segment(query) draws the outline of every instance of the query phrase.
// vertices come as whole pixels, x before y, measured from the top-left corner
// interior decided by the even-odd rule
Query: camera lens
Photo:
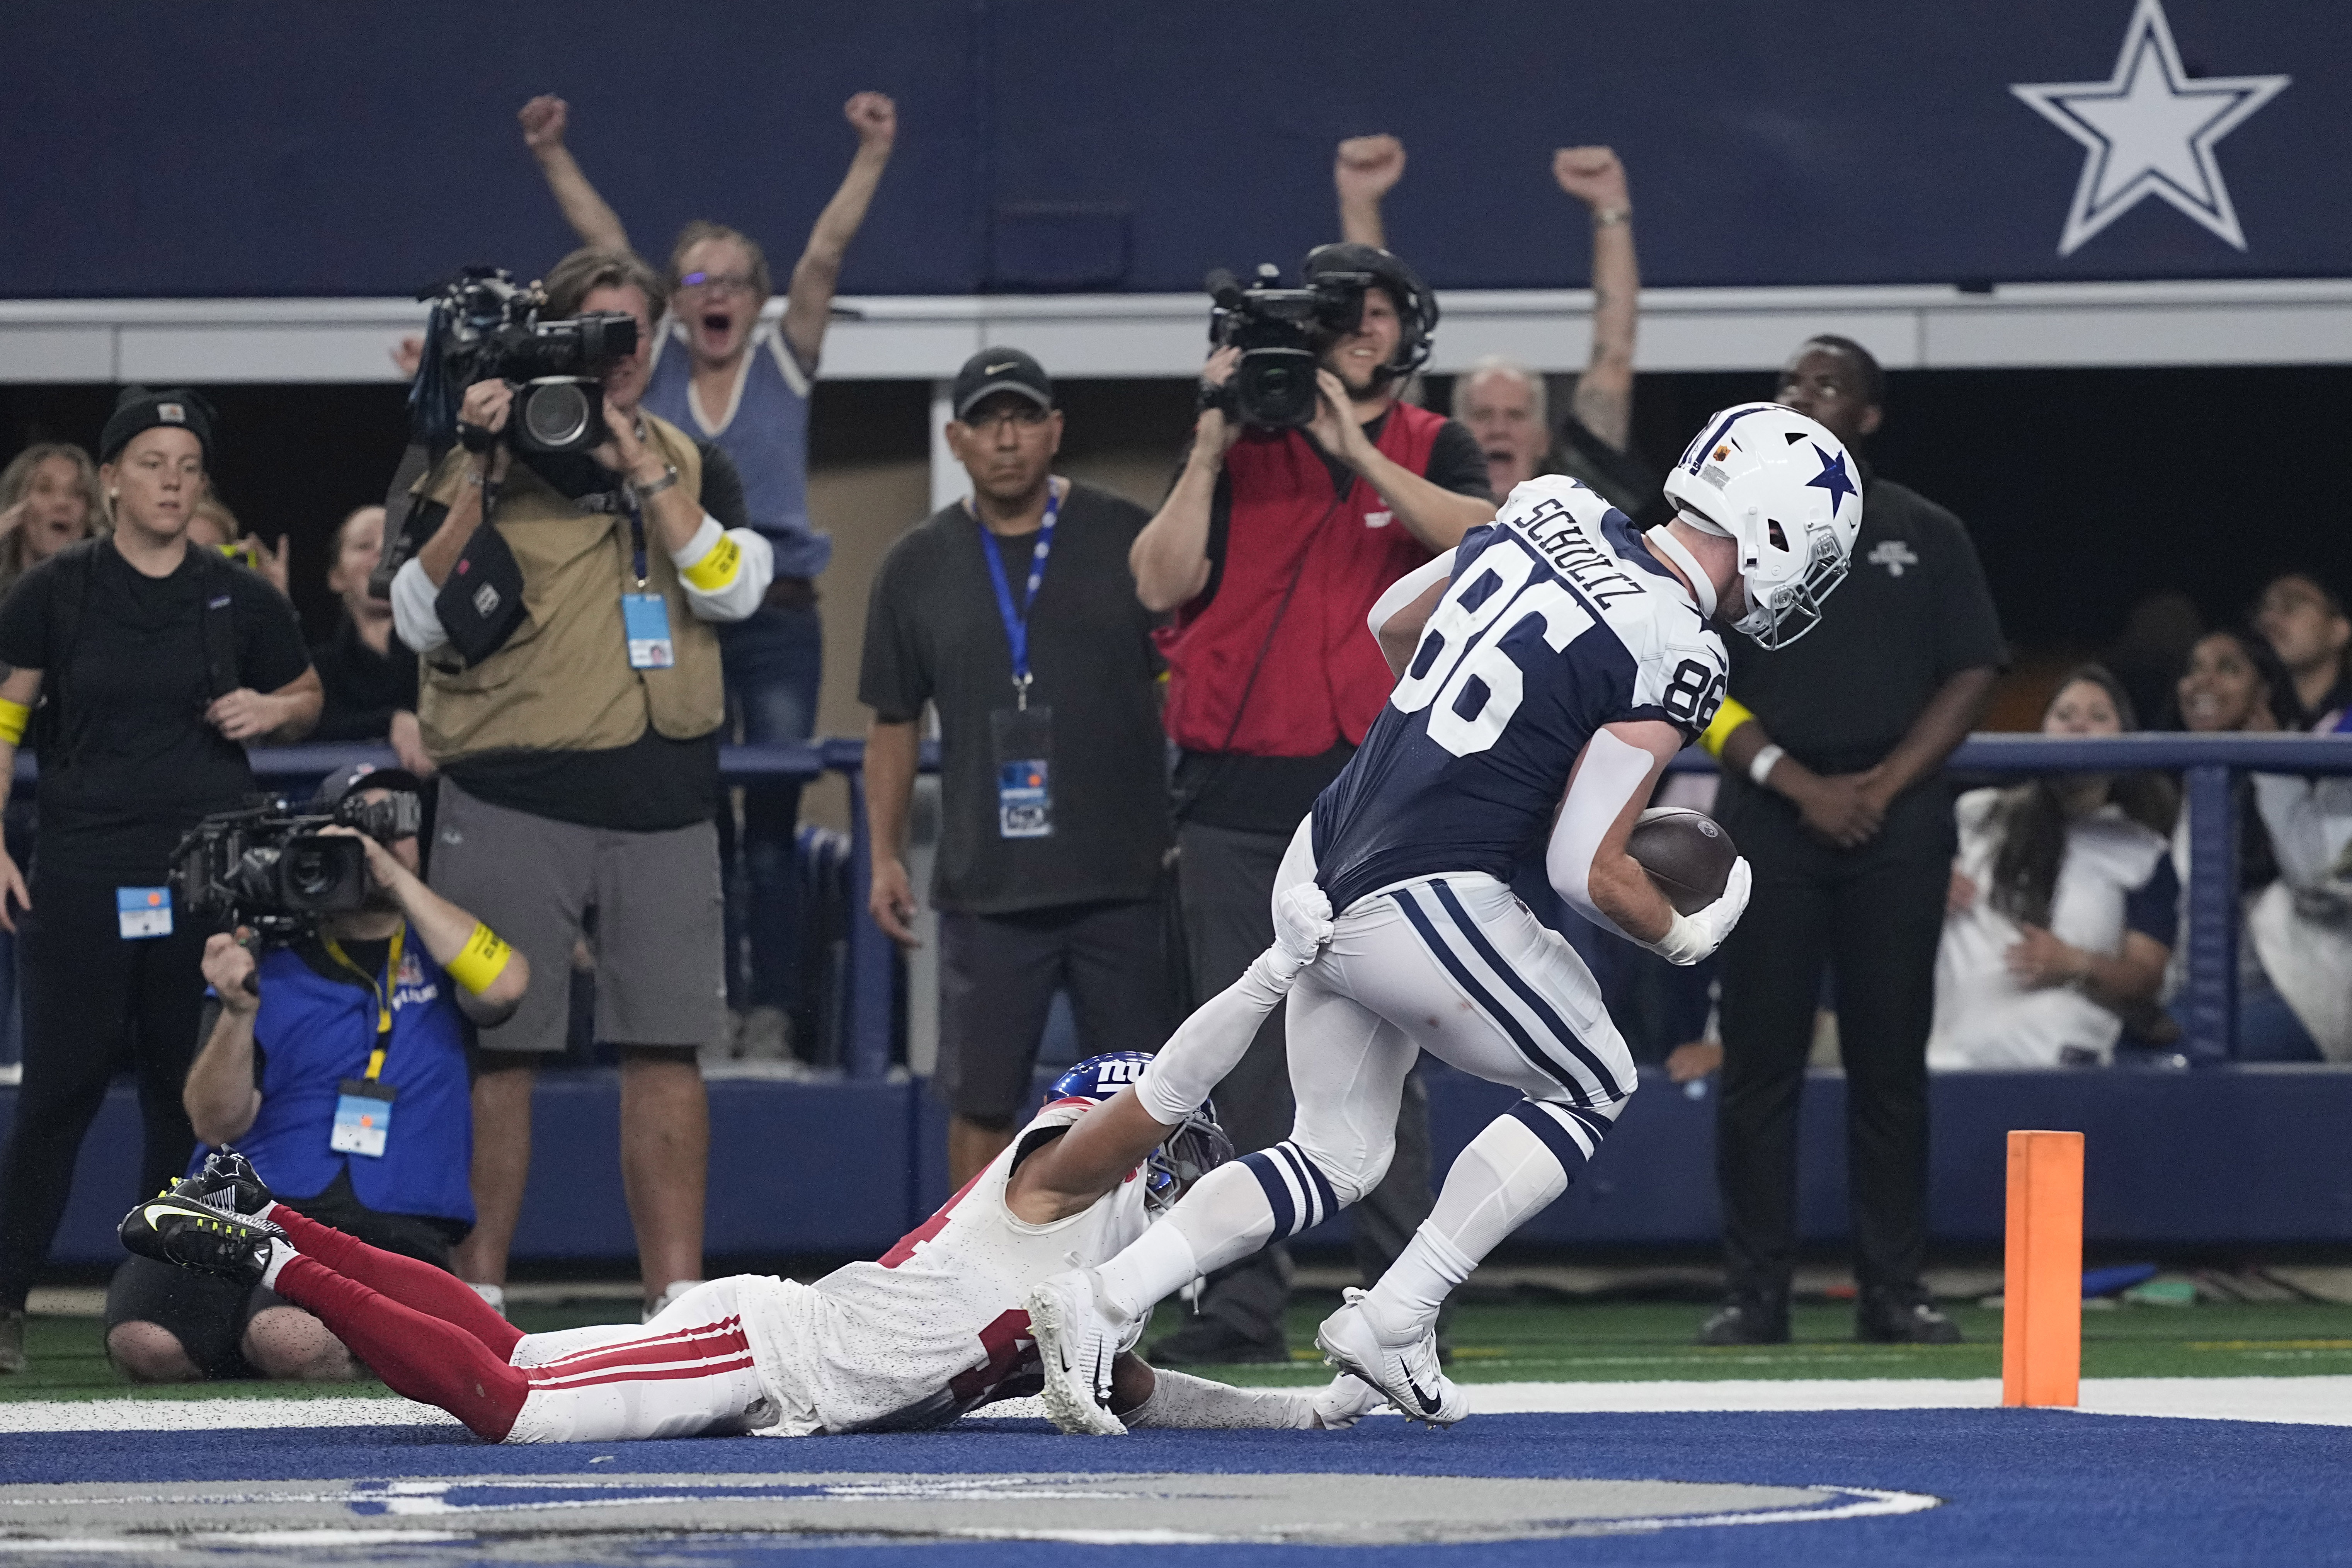
[[[302,845],[289,850],[283,862],[285,883],[290,892],[305,898],[318,898],[333,889],[339,880],[335,858],[325,847],[314,845]]]
[[[565,450],[580,440],[587,429],[593,409],[583,387],[575,383],[557,381],[531,387],[522,408],[522,423],[532,446],[546,450]]]

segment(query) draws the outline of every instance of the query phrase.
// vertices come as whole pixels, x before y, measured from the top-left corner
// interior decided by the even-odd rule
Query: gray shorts
[[[707,822],[660,832],[624,832],[570,824],[481,802],[446,777],[442,780],[430,877],[433,889],[488,925],[529,960],[533,976],[520,1007],[507,1023],[479,1034],[484,1050],[554,1054],[566,1047],[571,957],[589,910],[595,910],[596,1038],[606,1044],[702,1047],[724,1037],[723,912],[715,825]]]

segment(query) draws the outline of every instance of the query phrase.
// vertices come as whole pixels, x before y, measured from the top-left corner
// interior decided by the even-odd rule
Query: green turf
[[[1706,1308],[1693,1305],[1585,1304],[1509,1300],[1464,1303],[1452,1320],[1453,1374],[1465,1382],[1918,1377],[1969,1378],[2000,1375],[2000,1313],[1970,1307],[1950,1307],[1969,1342],[1949,1347],[1869,1346],[1853,1342],[1850,1307],[1800,1306],[1792,1315],[1796,1343],[1776,1347],[1705,1348],[1688,1342]],[[2296,1303],[2177,1308],[2130,1306],[2084,1315],[2084,1373],[2090,1376],[2185,1376],[2352,1373],[2352,1307]],[[27,1321],[28,1370],[0,1379],[0,1398],[187,1397],[386,1394],[380,1384],[216,1384],[137,1387],[119,1379],[104,1359],[100,1324],[93,1320],[35,1318]],[[1294,1363],[1213,1369],[1234,1383],[1305,1383],[1323,1375],[1309,1350],[1316,1325],[1338,1302],[1335,1297],[1304,1292],[1289,1315]],[[614,1320],[614,1302],[586,1302],[572,1306],[519,1308],[517,1322],[535,1331]],[[1156,1331],[1167,1332],[1181,1320],[1178,1311],[1165,1308]]]

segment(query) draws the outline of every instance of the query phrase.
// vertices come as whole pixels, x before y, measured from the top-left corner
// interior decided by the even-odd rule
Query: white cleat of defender
[[[1467,1397],[1441,1370],[1433,1328],[1423,1328],[1412,1339],[1394,1345],[1385,1342],[1361,1306],[1366,1291],[1350,1287],[1343,1291],[1343,1306],[1322,1323],[1315,1340],[1329,1365],[1350,1373],[1379,1391],[1401,1415],[1435,1426],[1450,1426],[1470,1414]]]
[[[1124,1436],[1128,1427],[1108,1409],[1113,1364],[1120,1352],[1120,1332],[1097,1304],[1091,1272],[1075,1269],[1048,1279],[1033,1289],[1024,1303],[1043,1368],[1042,1401],[1050,1417],[1063,1432],[1074,1435]]]

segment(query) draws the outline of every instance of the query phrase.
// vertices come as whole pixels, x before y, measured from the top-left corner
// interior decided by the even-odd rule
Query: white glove
[[[1353,1374],[1342,1373],[1315,1395],[1311,1403],[1317,1426],[1328,1431],[1350,1427],[1369,1414],[1384,1407],[1389,1402],[1380,1392]]]
[[[1723,891],[1715,900],[1692,915],[1675,914],[1667,932],[1657,942],[1643,944],[1677,966],[1694,965],[1715,952],[1737,924],[1748,901],[1753,882],[1748,864],[1743,857],[1735,858]]]
[[[1311,879],[1302,881],[1278,893],[1274,900],[1273,910],[1276,946],[1287,961],[1292,973],[1313,962],[1333,933],[1332,911],[1327,893]]]

